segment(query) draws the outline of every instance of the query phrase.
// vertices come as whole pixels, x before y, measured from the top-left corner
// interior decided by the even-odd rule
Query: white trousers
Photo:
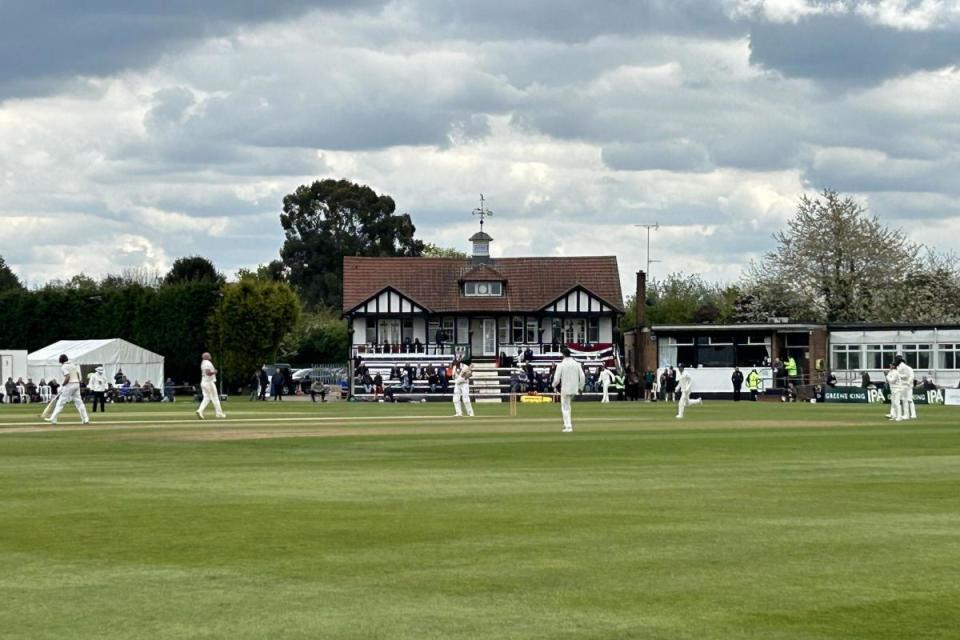
[[[902,413],[902,406],[903,402],[902,398],[903,394],[901,389],[891,387],[890,398],[890,412],[889,417],[894,420],[898,420],[901,419]]]
[[[454,384],[453,399],[453,403],[456,416],[463,416],[463,410],[460,404],[466,409],[466,413],[469,417],[474,415],[469,393],[469,383]]]
[[[214,407],[216,416],[220,417],[224,416],[222,410],[218,391],[214,382],[210,381],[203,381],[200,385],[202,393],[202,400],[198,409],[198,413],[202,414],[207,406],[212,403]]]
[[[51,422],[56,422],[59,415],[67,403],[72,401],[77,408],[83,423],[88,422],[89,418],[85,406],[82,401],[79,383],[71,383],[61,387],[59,398],[51,414],[50,419]]]
[[[602,395],[601,403],[609,403],[609,384],[605,382],[602,386],[603,395]]]
[[[700,404],[703,400],[700,398],[694,399],[690,399],[690,392],[682,392],[681,397],[678,404],[678,417],[683,417],[686,406]]]
[[[572,408],[571,406],[574,395],[565,394],[561,394],[560,397],[561,410],[564,428],[568,428],[572,429]]]
[[[901,389],[901,417],[904,419],[916,419],[916,410],[913,395],[913,390],[910,388]]]

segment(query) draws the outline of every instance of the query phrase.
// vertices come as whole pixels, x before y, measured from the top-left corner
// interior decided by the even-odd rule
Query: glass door
[[[497,355],[496,349],[497,341],[497,323],[495,319],[489,318],[485,318],[483,321],[483,356],[493,356]]]

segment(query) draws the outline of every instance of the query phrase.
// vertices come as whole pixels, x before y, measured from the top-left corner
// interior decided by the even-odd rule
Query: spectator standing
[[[163,402],[175,402],[175,384],[172,378],[168,377],[164,384],[164,395]]]
[[[261,366],[259,374],[259,391],[258,400],[265,401],[266,399],[266,395],[269,384],[269,378],[266,372],[265,366]]]
[[[271,390],[275,401],[282,401],[282,397],[284,392],[285,377],[281,368],[277,368],[272,378],[271,383],[272,388]]]
[[[795,384],[797,381],[799,372],[797,363],[793,355],[789,356],[784,364],[784,367],[789,381]]]
[[[561,351],[563,359],[553,375],[552,384],[559,392],[563,425],[562,432],[568,433],[573,431],[572,418],[572,409],[571,405],[573,397],[582,392],[585,384],[585,375],[581,365],[571,357],[571,353],[568,347],[562,346]]]
[[[105,398],[108,385],[108,380],[104,374],[104,366],[96,366],[95,370],[88,375],[87,388],[91,391],[93,400],[91,412],[96,412],[99,403],[101,413],[105,412]]]
[[[753,368],[747,377],[747,385],[750,392],[752,401],[756,401],[760,387],[762,379],[756,368]]]
[[[653,389],[656,378],[655,372],[648,370],[643,375],[644,397],[645,401],[650,402],[653,398]]]
[[[731,381],[733,386],[733,398],[735,402],[739,402],[741,398],[741,390],[744,380],[743,373],[736,366],[731,377]]]
[[[260,371],[256,370],[252,375],[248,383],[249,384],[250,392],[249,401],[255,401],[258,397],[260,393]]]
[[[874,385],[873,384],[870,379],[869,375],[867,371],[863,371],[861,377],[861,388],[866,389]]]
[[[20,401],[19,395],[16,384],[11,377],[9,377],[5,384],[5,394],[7,403],[19,403]]]

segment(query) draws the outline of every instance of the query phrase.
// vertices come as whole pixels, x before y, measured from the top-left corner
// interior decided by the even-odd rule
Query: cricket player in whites
[[[473,418],[474,414],[470,398],[470,387],[469,382],[472,376],[472,370],[468,362],[466,363],[458,359],[454,363],[453,368],[453,380],[454,384],[453,401],[455,412],[455,417],[463,417],[463,411],[461,407],[461,402],[466,411],[466,415]]]
[[[689,373],[681,363],[677,368],[679,372],[678,382],[681,392],[681,397],[678,404],[678,413],[675,418],[683,419],[685,409],[688,405],[695,404],[702,404],[702,398],[692,399],[690,397],[692,389],[692,379]]]
[[[57,402],[50,417],[44,419],[52,424],[57,424],[57,419],[67,402],[72,401],[79,411],[82,424],[88,424],[90,421],[80,393],[80,369],[75,364],[69,363],[67,355],[59,355],[59,361],[61,365],[61,370],[64,377]]]
[[[915,384],[915,378],[913,368],[906,364],[901,354],[897,355],[895,361],[901,385],[901,417],[905,420],[917,418],[916,410],[913,396],[913,392]]]
[[[218,391],[216,385],[216,377],[217,371],[212,362],[211,355],[207,352],[202,353],[201,372],[201,381],[200,385],[202,394],[202,401],[196,413],[201,420],[205,419],[203,413],[208,404],[212,402],[215,410],[215,414],[217,418],[225,418],[226,416],[222,410]]]
[[[609,368],[603,367],[599,377],[599,381],[603,392],[601,403],[609,403],[609,387],[614,383],[614,377]]]
[[[556,368],[552,384],[559,390],[563,425],[562,432],[568,433],[573,431],[571,402],[573,398],[583,390],[586,379],[581,364],[571,357],[570,349],[564,346],[560,348],[564,358]]]
[[[895,363],[891,363],[885,375],[885,378],[890,390],[890,411],[888,415],[889,420],[898,421],[902,420],[901,413],[901,385],[899,373]]]

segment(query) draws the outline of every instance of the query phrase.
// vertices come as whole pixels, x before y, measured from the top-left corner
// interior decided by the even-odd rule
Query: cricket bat
[[[59,397],[59,393],[51,399],[39,417],[43,418],[48,418],[52,412],[55,405]]]

